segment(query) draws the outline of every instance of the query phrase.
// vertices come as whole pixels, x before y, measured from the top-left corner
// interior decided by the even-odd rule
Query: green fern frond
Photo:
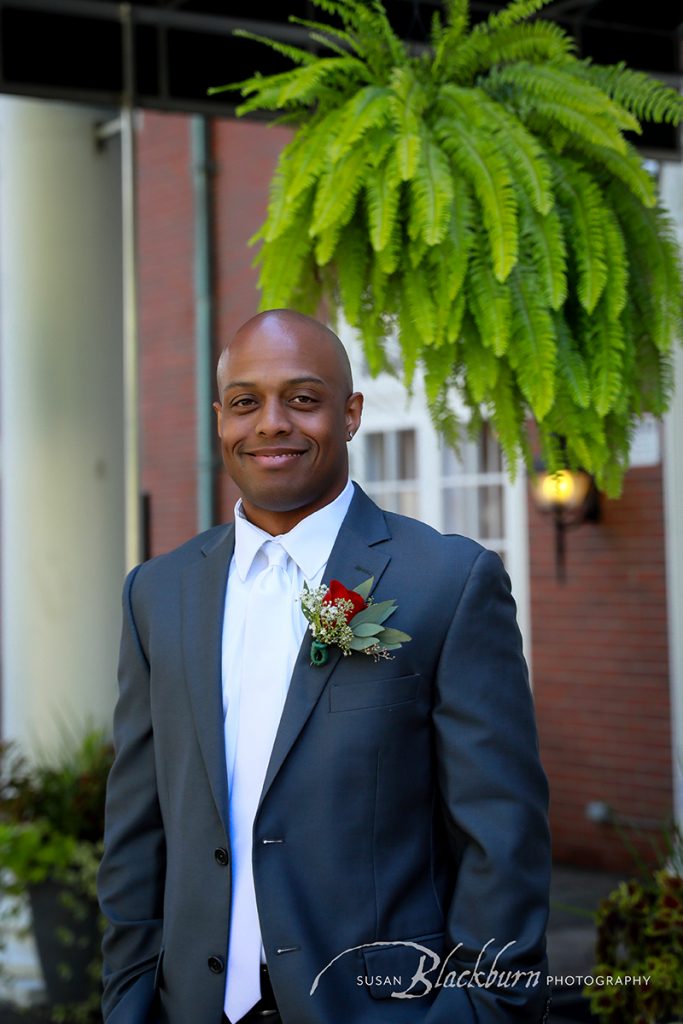
[[[367,239],[367,229],[361,217],[357,215],[342,229],[335,255],[339,292],[342,306],[347,321],[353,328],[358,325],[369,257]]]
[[[397,153],[402,180],[407,181],[412,179],[416,173],[421,144],[422,117],[427,105],[427,97],[421,84],[409,66],[394,68],[391,77],[392,94],[389,101],[393,122],[397,131]]]
[[[559,157],[554,164],[558,193],[563,198],[570,216],[571,234],[564,233],[572,249],[578,273],[577,293],[582,306],[589,313],[593,312],[604,290],[607,280],[607,261],[603,211],[604,198],[594,181],[576,165]]]
[[[308,103],[315,99],[322,85],[333,86],[348,95],[352,90],[355,82],[370,84],[372,79],[366,65],[356,57],[347,56],[345,57],[329,57],[317,60],[315,64],[295,69],[287,73],[288,78],[280,86],[278,101],[280,107],[296,104],[300,105]]]
[[[640,120],[677,125],[683,120],[683,96],[676,90],[640,71],[631,70],[622,62],[608,66],[595,65],[589,60],[585,60],[575,68],[575,73],[582,73],[589,80],[623,107],[629,110]]]
[[[457,171],[463,174],[469,183],[481,207],[483,220],[489,239],[496,277],[502,282],[506,279],[517,259],[517,206],[512,179],[507,162],[492,140],[482,133],[476,134],[468,127],[469,121],[468,113],[474,102],[471,97],[464,98],[465,90],[443,87],[443,104],[450,114],[449,118],[443,117],[435,123],[435,133],[443,148],[449,155]]]
[[[625,241],[616,217],[609,207],[605,206],[602,213],[607,257],[607,280],[603,298],[608,319],[612,321],[619,319],[625,307],[628,296],[629,272],[629,264],[626,249]]]
[[[552,174],[542,148],[537,140],[512,113],[485,92],[486,86],[484,82],[484,88],[471,90],[478,101],[487,124],[514,171],[519,184],[524,188],[535,208],[542,214],[547,214],[553,205],[554,199],[552,191]]]
[[[353,149],[337,162],[327,169],[320,179],[316,190],[313,208],[313,218],[307,233],[313,238],[334,223],[346,224],[352,214],[357,195],[365,181],[365,172],[367,164],[364,148],[359,146]]]
[[[455,345],[444,345],[438,348],[430,347],[424,349],[422,353],[422,362],[424,369],[424,381],[426,398],[430,406],[436,403],[448,384],[452,375],[455,358]]]
[[[397,270],[403,254],[403,235],[398,218],[394,221],[391,234],[388,242],[381,251],[375,253],[375,261],[382,272],[390,278]]]
[[[413,323],[425,346],[434,346],[436,339],[437,318],[435,301],[430,285],[430,277],[423,264],[418,267],[407,269],[403,276],[403,290],[408,311]]]
[[[318,63],[319,59],[317,55],[308,50],[264,36],[246,29],[237,28],[232,31],[232,36],[246,39],[263,44],[296,64],[307,65]]]
[[[498,357],[506,352],[510,339],[511,315],[511,299],[510,290],[500,283],[493,274],[491,264],[481,246],[471,254],[467,282],[467,303],[479,333],[483,345],[490,348]]]
[[[590,114],[561,103],[540,99],[536,99],[524,116],[525,123],[536,133],[552,135],[557,129],[566,136],[566,141],[555,145],[556,152],[562,152],[569,142],[580,151],[583,142],[596,146],[613,149],[616,153],[625,154],[627,145],[621,133],[607,119],[596,114]]]
[[[555,379],[556,347],[553,317],[538,292],[533,276],[522,272],[517,267],[511,276],[512,322],[511,328],[512,338],[508,352],[508,358],[520,388],[537,420],[542,421],[552,406],[555,394]]]
[[[343,56],[348,54],[349,50],[354,51],[357,56],[361,56],[356,39],[348,32],[330,24],[296,16],[289,14],[288,21],[292,24],[296,24],[309,29],[309,37]]]
[[[519,204],[522,244],[523,252],[527,253],[537,275],[539,285],[545,301],[554,310],[559,310],[565,302],[567,295],[567,257],[561,218],[554,209],[545,216],[541,216],[528,202]]]
[[[503,64],[508,65],[517,61],[543,62],[548,61],[562,62],[571,57],[576,47],[575,42],[571,36],[553,22],[540,21],[530,24],[522,24],[508,27],[489,35],[472,35],[455,50],[451,48],[448,59],[443,62],[457,83],[470,85],[484,72]]]
[[[440,303],[438,310],[438,314],[443,323],[443,337],[448,343],[453,344],[457,342],[460,336],[461,328],[463,319],[467,306],[464,291],[460,290],[453,300],[449,308],[445,309],[445,317]],[[443,272],[447,272],[447,268],[443,268]]]
[[[489,414],[498,440],[503,451],[508,472],[512,480],[515,479],[521,451],[525,450],[524,425],[526,414],[526,404],[508,366],[502,362],[494,388],[491,392],[491,400],[489,404]]]
[[[298,225],[294,225],[284,232],[275,240],[262,246],[253,263],[260,267],[259,286],[261,290],[260,309],[286,307],[291,301],[291,295],[299,287],[306,259],[311,256],[308,238],[299,229]],[[304,215],[311,212],[311,202],[309,197],[302,211]]]
[[[481,404],[494,387],[497,381],[501,363],[492,349],[483,344],[483,339],[469,313],[465,312],[461,328],[462,339],[461,344],[462,352],[467,368],[467,374],[466,385],[474,405]]]
[[[525,61],[518,61],[495,72],[495,81],[512,86],[531,101],[543,101],[552,106],[563,107],[595,119],[596,124],[605,124],[616,139],[618,130],[640,132],[640,123],[630,112],[582,77],[573,75],[571,71],[573,64],[535,64]]]
[[[670,349],[676,336],[680,336],[682,324],[683,294],[683,281],[679,251],[670,217],[661,208],[647,209],[637,202],[631,193],[618,182],[613,182],[608,189],[608,195],[612,208],[616,214],[627,245],[631,266],[629,289],[647,321],[648,333],[661,353]]]
[[[656,204],[656,186],[652,175],[645,169],[642,159],[634,148],[628,145],[622,154],[601,145],[597,146],[582,139],[580,156],[589,158],[596,178],[601,177],[608,181],[613,178],[617,178],[625,184],[644,206],[651,207]]]
[[[449,161],[439,146],[425,134],[421,146],[415,175],[410,183],[410,192],[412,207],[409,228],[411,238],[423,237],[428,246],[438,245],[444,238],[448,230],[453,200],[453,181]]]
[[[371,85],[362,89],[349,99],[343,108],[339,124],[337,137],[328,150],[330,161],[337,162],[371,128],[380,126],[389,119],[390,114],[388,102],[390,92],[387,88]]]
[[[590,340],[589,369],[591,380],[592,399],[598,414],[604,417],[614,406],[618,398],[622,382],[621,366],[624,343],[622,323],[618,320],[611,320],[608,315],[604,297],[595,312],[590,328]]]
[[[375,76],[380,75],[393,64],[404,62],[406,54],[403,44],[393,31],[382,5],[374,0],[342,0],[334,5],[313,0],[314,4],[322,9],[340,16],[346,28],[354,33],[367,65]]]
[[[390,152],[386,157],[384,163],[367,179],[366,192],[370,239],[373,249],[377,252],[384,250],[392,237],[397,216],[401,191],[401,181],[394,152]]]
[[[452,302],[459,293],[467,273],[469,256],[475,238],[474,206],[470,189],[467,183],[462,177],[453,177],[453,195],[450,219],[446,236],[441,247],[441,261],[449,276],[444,284],[447,299]]]
[[[480,26],[481,31],[488,33],[516,24],[530,17],[554,0],[514,0],[501,11],[492,13]]]
[[[587,367],[584,359],[576,346],[563,316],[558,313],[554,317],[558,344],[557,343],[558,368],[564,380],[573,401],[581,410],[589,409],[591,398],[591,390]]]

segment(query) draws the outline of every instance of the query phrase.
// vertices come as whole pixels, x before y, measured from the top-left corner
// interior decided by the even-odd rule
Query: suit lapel
[[[183,657],[197,735],[216,806],[227,833],[228,825],[228,801],[221,680],[222,632],[227,575],[234,547],[234,527],[229,524],[216,541],[211,541],[202,551],[202,556],[184,570],[182,586]]]
[[[376,586],[390,560],[390,556],[383,544],[390,536],[385,519],[381,511],[356,484],[356,492],[331,553],[323,578],[326,584],[332,579],[340,579],[348,588],[353,588],[369,577],[374,577],[373,590]],[[261,796],[262,801],[326,686],[327,682],[342,656],[338,648],[332,649],[327,663],[323,666],[313,666],[310,662],[311,635],[307,630],[298,654],[272,752]]]

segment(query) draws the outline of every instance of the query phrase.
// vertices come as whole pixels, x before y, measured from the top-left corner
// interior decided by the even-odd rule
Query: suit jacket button
[[[210,971],[215,974],[219,974],[223,972],[224,968],[224,964],[223,959],[217,956],[210,956],[207,961]]]
[[[217,848],[214,852],[214,858],[218,865],[223,866],[227,866],[229,862],[229,856],[228,851],[224,848]]]

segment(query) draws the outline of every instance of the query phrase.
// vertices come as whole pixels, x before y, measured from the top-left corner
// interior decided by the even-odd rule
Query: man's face
[[[243,328],[223,355],[221,370],[222,401],[214,405],[225,467],[242,493],[245,512],[250,520],[273,534],[289,531],[301,519],[332,501],[342,490],[348,478],[347,439],[359,427],[363,396],[350,393],[348,380],[336,349],[327,336],[313,325],[267,317]]]

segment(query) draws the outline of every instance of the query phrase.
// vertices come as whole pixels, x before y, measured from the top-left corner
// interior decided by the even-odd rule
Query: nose
[[[291,425],[286,406],[275,396],[264,401],[259,414],[256,431],[260,436],[275,436],[291,433]]]

